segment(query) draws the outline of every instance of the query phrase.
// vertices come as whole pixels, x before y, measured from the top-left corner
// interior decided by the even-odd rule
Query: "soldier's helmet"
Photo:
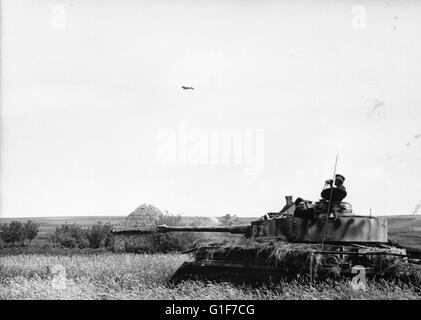
[[[335,180],[341,183],[342,185],[345,180],[345,177],[340,174],[336,174],[335,176]]]

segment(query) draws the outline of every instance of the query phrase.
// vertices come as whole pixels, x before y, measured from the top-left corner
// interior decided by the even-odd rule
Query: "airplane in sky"
[[[194,88],[192,87],[182,86],[182,89],[187,90],[189,89],[194,90]]]

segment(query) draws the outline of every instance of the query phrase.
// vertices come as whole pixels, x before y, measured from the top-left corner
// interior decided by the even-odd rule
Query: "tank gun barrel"
[[[212,226],[214,227],[202,226],[197,227],[191,226],[174,226],[158,225],[156,230],[160,233],[173,232],[225,232],[235,234],[245,234],[249,231],[250,227],[249,225],[244,225],[222,226]]]

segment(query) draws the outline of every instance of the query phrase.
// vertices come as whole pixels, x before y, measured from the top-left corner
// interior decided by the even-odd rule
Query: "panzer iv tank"
[[[321,199],[315,203],[298,198],[294,202],[292,196],[287,196],[285,206],[281,211],[269,213],[248,225],[242,225],[207,227],[171,226],[161,225],[157,227],[157,232],[223,232],[245,235],[239,243],[211,244],[195,248],[195,261],[185,262],[171,278],[174,283],[190,279],[220,280],[241,283],[248,282],[277,281],[281,279],[291,279],[302,277],[318,278],[322,279],[355,276],[355,273],[363,272],[369,277],[388,277],[392,273],[390,266],[420,264],[419,252],[408,252],[408,248],[392,244],[388,239],[388,227],[386,218],[359,215],[353,214],[351,204],[342,201],[345,191],[333,187],[322,190]]]

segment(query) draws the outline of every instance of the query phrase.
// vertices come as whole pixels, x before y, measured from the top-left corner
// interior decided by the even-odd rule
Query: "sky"
[[[325,180],[333,176],[336,154],[338,158],[336,172],[344,175],[348,195],[345,200],[351,203],[356,214],[411,214],[421,202],[421,3],[414,1],[227,1],[187,0],[174,1],[24,0],[2,0],[1,5],[1,66],[0,217],[78,216],[89,215],[127,215],[144,202],[164,210],[185,215],[220,216],[228,213],[243,216],[259,216],[282,209],[287,195],[318,201]],[[194,90],[184,90],[180,86],[192,86]]]

